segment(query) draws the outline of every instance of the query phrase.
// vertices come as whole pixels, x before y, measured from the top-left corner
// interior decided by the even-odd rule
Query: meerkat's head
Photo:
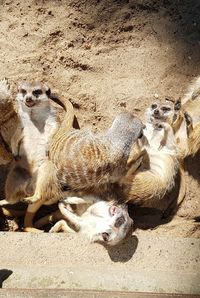
[[[87,229],[91,242],[96,242],[107,245],[113,246],[118,244],[129,235],[130,235],[133,230],[133,220],[129,216],[127,207],[125,204],[119,205],[115,204],[111,204],[111,202],[101,201],[94,204],[88,208],[88,214],[90,214],[88,224],[90,225],[90,229]]]
[[[18,103],[22,105],[24,107],[33,109],[34,108],[40,107],[45,107],[49,105],[49,98],[51,94],[51,91],[49,87],[42,83],[38,82],[33,83],[23,82],[18,87],[18,91],[16,99],[17,99]]]
[[[145,111],[146,117],[148,122],[152,122],[155,123],[159,121],[164,122],[170,122],[173,116],[174,112],[171,106],[169,105],[160,105],[156,103],[153,103],[148,109],[147,107],[146,113]]]
[[[129,154],[132,146],[136,141],[138,138],[142,137],[144,125],[140,119],[130,113],[126,112],[123,112],[116,116],[116,117],[113,122],[111,127],[108,130],[106,134],[113,144],[117,145],[117,147],[123,149],[123,150],[125,154]]]

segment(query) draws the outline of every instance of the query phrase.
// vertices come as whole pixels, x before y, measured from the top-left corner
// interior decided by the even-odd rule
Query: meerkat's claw
[[[32,197],[27,197],[22,199],[21,201],[25,203],[32,204],[37,202],[41,199],[39,197],[35,196],[30,196]]]

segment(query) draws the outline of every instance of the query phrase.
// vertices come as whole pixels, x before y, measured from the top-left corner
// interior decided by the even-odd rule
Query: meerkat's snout
[[[26,105],[29,107],[31,107],[35,105],[34,101],[31,96],[27,96],[25,100]]]

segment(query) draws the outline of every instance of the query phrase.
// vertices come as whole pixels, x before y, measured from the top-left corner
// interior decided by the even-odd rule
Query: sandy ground
[[[200,73],[200,4],[198,0],[159,0],[80,0],[34,1],[0,0],[0,77],[7,77],[13,87],[22,80],[27,80],[36,78],[47,81],[52,87],[65,95],[73,104],[81,127],[88,127],[98,131],[105,129],[111,122],[115,115],[124,109],[132,112],[143,118],[144,109],[153,101],[164,101],[167,96],[175,98],[182,96],[191,80]],[[170,235],[175,235],[200,237],[200,223],[192,221],[195,216],[200,216],[200,189],[199,185],[200,177],[200,154],[194,158],[186,160],[187,188],[187,194],[184,202],[173,219],[161,220],[159,215],[146,211],[142,214],[135,212],[141,227],[155,227],[161,223],[156,229],[144,231],[139,229],[138,233],[162,233]]]

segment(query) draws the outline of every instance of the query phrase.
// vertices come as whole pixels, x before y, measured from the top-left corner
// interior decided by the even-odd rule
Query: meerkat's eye
[[[34,96],[38,97],[40,95],[43,93],[41,89],[37,89],[32,92]]]
[[[24,95],[28,92],[24,89],[21,89],[20,91],[24,97]]]
[[[156,109],[157,108],[157,104],[152,104],[151,107],[151,109]]]
[[[107,232],[103,232],[102,235],[103,240],[106,242],[109,240],[109,234]]]
[[[117,228],[119,228],[123,223],[124,225],[125,220],[124,216],[120,216],[122,217],[117,218],[115,224],[113,225]]]
[[[171,108],[167,106],[162,106],[161,109],[163,112],[167,112],[171,111]]]

